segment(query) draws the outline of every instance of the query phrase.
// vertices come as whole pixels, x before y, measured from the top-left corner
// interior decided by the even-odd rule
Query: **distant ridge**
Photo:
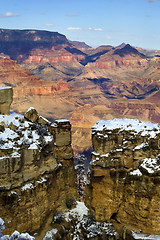
[[[123,42],[123,43],[115,47],[116,49],[120,49],[124,48],[127,44]]]
[[[84,42],[76,41],[70,41],[72,40],[68,41],[77,48],[80,49],[87,50],[92,49],[92,47],[88,45]]]
[[[141,53],[130,45],[128,44],[126,44],[123,48],[117,49],[114,51],[113,55],[119,55],[120,57],[124,57],[126,55],[138,55],[142,57],[145,57],[145,55]]]

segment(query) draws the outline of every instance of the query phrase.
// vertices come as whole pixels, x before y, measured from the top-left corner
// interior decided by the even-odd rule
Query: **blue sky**
[[[109,44],[115,46],[120,44],[123,42],[136,46],[152,49],[160,49],[160,0],[26,0],[28,1],[20,0],[0,0],[0,28],[15,29],[36,29],[54,31],[63,34],[71,40],[83,41],[94,47],[101,45],[107,45]]]

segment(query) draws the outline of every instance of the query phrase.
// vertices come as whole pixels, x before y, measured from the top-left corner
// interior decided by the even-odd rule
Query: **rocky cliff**
[[[73,153],[71,145],[71,126],[68,120],[64,119],[58,120],[52,123],[38,114],[32,106],[24,116],[14,113],[8,115],[0,115],[0,169],[0,207],[1,217],[5,222],[6,228],[7,230],[2,233],[12,233],[15,229],[21,232],[40,233],[40,231],[51,223],[55,211],[59,211],[66,210],[68,206],[72,204],[76,201],[77,197],[76,174],[74,168]]]
[[[5,56],[9,56],[12,60],[16,60],[20,64],[29,69],[32,70],[35,75],[39,77],[41,74],[41,78],[52,80],[73,76],[79,74],[81,71],[82,67],[79,61],[85,58],[85,54],[77,49],[69,42],[65,36],[56,32],[43,31],[39,30],[16,30],[0,29],[0,54]]]
[[[10,110],[10,106],[12,102],[13,98],[13,91],[11,87],[0,87],[0,114],[9,114]]]
[[[124,239],[146,239],[144,238],[133,238],[133,231],[150,234],[160,234],[160,223],[159,219],[160,213],[159,209],[160,193],[160,148],[159,144],[160,134],[160,125],[131,119],[112,119],[114,120],[100,121],[95,124],[92,129],[92,135],[93,149],[90,173],[90,182],[85,192],[87,206],[94,212],[97,220],[102,221],[110,221],[114,223],[118,231],[122,233]]]

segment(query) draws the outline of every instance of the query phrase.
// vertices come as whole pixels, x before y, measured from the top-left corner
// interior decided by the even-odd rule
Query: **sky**
[[[46,30],[60,33],[65,35],[69,40],[80,41],[84,42],[92,47],[96,47],[102,45],[108,45],[117,46],[123,42],[131,44],[133,46],[141,47],[149,49],[156,49],[160,50],[160,0],[26,0],[28,1],[20,0],[0,0],[0,28],[7,29],[29,29]]]

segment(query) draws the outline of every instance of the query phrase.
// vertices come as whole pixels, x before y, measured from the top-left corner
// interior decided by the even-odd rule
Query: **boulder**
[[[32,107],[30,107],[27,111],[24,116],[25,118],[26,119],[32,122],[36,122],[37,121],[39,117],[38,113],[36,109]]]

